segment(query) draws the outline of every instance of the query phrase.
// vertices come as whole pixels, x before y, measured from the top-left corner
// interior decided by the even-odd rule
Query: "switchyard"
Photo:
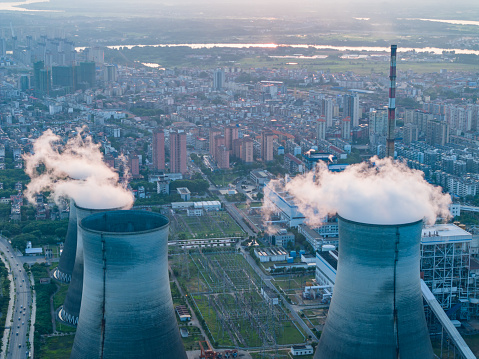
[[[183,211],[176,211],[169,209],[161,212],[168,217],[170,221],[170,236],[174,239],[180,240],[193,239],[216,238],[226,238],[243,236],[244,232],[227,212],[223,211],[203,211],[201,216],[189,216]]]
[[[269,290],[265,290],[263,282],[243,256],[233,248],[183,251],[175,256],[174,263],[174,271],[181,285],[186,288],[191,298],[191,304],[196,312],[198,317],[204,320],[204,329],[216,347],[226,348],[231,347],[247,349],[270,349],[305,342],[306,337],[279,300],[277,305],[270,297],[275,295]]]

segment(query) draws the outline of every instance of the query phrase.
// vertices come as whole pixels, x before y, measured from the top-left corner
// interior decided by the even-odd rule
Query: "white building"
[[[293,197],[286,192],[280,188],[275,186],[271,182],[266,185],[264,192],[266,201],[264,205],[270,206],[271,211],[281,218],[279,219],[289,227],[296,227],[303,223],[306,217],[299,211],[298,206],[294,204]]]
[[[297,345],[291,347],[291,352],[292,356],[299,356],[308,355],[312,355],[314,351],[312,346],[310,345]]]
[[[260,262],[281,261],[286,261],[288,255],[287,252],[282,248],[276,247],[274,248],[256,248],[254,251],[255,255],[259,258]]]

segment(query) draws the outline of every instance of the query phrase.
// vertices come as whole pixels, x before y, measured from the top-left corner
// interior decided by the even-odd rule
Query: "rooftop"
[[[427,226],[422,229],[422,236],[421,243],[426,244],[444,243],[451,242],[461,242],[472,241],[472,234],[453,224],[437,224],[432,226]]]

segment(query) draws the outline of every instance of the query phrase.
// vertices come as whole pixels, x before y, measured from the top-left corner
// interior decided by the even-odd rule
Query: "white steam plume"
[[[100,145],[93,142],[90,136],[82,137],[82,131],[75,137],[69,139],[65,146],[61,146],[61,138],[48,129],[34,143],[33,148],[34,153],[24,155],[26,173],[30,176],[31,180],[25,192],[25,196],[31,203],[35,203],[35,194],[45,191],[50,191],[55,201],[62,197],[72,198],[79,207],[99,209],[105,208],[130,208],[133,203],[133,194],[126,189],[125,185],[119,183],[119,177],[117,173],[107,166],[99,149]],[[44,166],[42,173],[38,173],[37,168],[40,164]]]
[[[277,180],[270,185],[279,187],[290,194],[301,213],[303,213],[310,225],[319,225],[326,215],[338,213],[342,217],[354,221],[372,224],[402,224],[424,219],[429,223],[434,223],[439,215],[444,218],[450,217],[449,206],[451,202],[450,196],[442,193],[441,189],[426,182],[421,171],[408,168],[406,164],[401,162],[393,162],[390,158],[382,159],[375,157],[369,161],[349,166],[342,172],[337,173],[329,171],[326,164],[320,162],[315,170],[296,177],[287,183]]]

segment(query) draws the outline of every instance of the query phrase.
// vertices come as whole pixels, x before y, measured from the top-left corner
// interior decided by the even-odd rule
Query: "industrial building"
[[[282,228],[273,227],[268,234],[264,235],[267,242],[274,246],[285,247],[289,244],[293,246],[295,245],[295,237],[293,233],[287,231],[286,229]]]
[[[421,243],[421,271],[424,281],[431,291],[443,309],[447,310],[453,307],[458,311],[456,317],[468,320],[471,316],[476,317],[479,313],[479,308],[477,298],[478,290],[474,272],[474,261],[471,256],[472,235],[454,224],[439,224],[423,228]],[[460,302],[461,306],[454,306]]]
[[[298,345],[296,346],[292,346],[290,350],[292,356],[298,356],[309,355],[313,354],[314,351],[312,346],[310,345]]]
[[[420,266],[421,276],[444,310],[448,310],[454,307],[457,312],[456,317],[460,319],[466,319],[479,316],[479,299],[478,282],[475,275],[477,261],[470,254],[476,250],[473,246],[472,235],[454,224],[438,224],[433,226],[427,226],[422,229],[420,248]],[[317,262],[316,281],[320,284],[334,284],[336,275],[338,254],[334,249],[316,253]],[[458,302],[462,305],[455,307]]]
[[[218,211],[222,208],[221,206],[221,202],[219,201],[202,201],[198,202],[173,202],[171,203],[172,207],[174,210],[191,208],[198,209],[202,209],[206,211]]]
[[[293,197],[286,192],[281,188],[283,186],[276,186],[271,182],[266,185],[264,192],[267,201],[264,205],[271,206],[272,211],[278,215],[281,221],[285,223],[289,227],[296,227],[304,222],[305,217],[299,210],[297,205],[293,202]]]
[[[54,278],[55,278],[66,283],[70,283],[71,279],[75,262],[77,243],[77,222],[76,209],[73,201],[71,198],[69,207],[70,209],[69,220],[66,237],[64,242],[63,249],[58,266],[54,272]]]
[[[354,358],[358,359],[413,358],[433,359],[434,356],[425,317],[421,292],[419,269],[420,259],[419,252],[422,224],[422,220],[413,223],[390,225],[374,225],[350,221],[339,217],[339,258],[334,291],[326,321],[314,359],[335,359]]]
[[[94,214],[82,220],[80,226],[80,235],[83,239],[84,259],[84,289],[80,315],[70,359],[128,359],[132,358],[153,359],[187,359],[175,316],[169,283],[167,249],[169,220],[162,215],[145,211],[114,211]]]
[[[77,234],[74,266],[70,284],[66,295],[64,303],[59,313],[59,319],[72,325],[77,325],[79,316],[82,298],[83,280],[84,275],[83,268],[83,244],[81,236],[78,230]],[[83,208],[75,204],[75,208],[77,223],[78,227],[82,219],[94,213],[107,211],[116,209],[118,208],[102,209],[97,209]]]
[[[259,257],[260,262],[281,261],[286,261],[288,254],[283,248],[275,247],[276,248],[271,247],[269,248],[255,248],[254,252],[257,257],[258,259]]]

